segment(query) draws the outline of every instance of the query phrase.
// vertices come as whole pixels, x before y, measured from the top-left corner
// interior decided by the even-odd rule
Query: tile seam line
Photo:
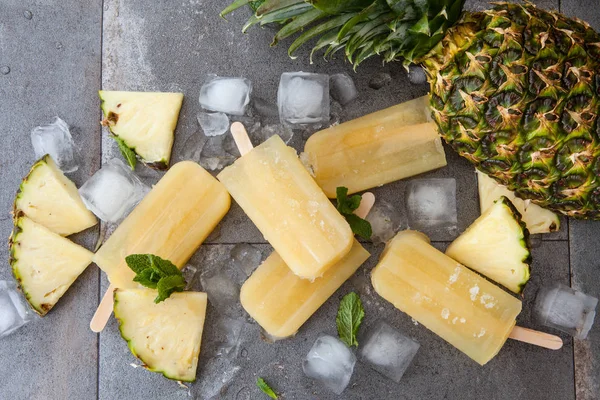
[[[100,3],[100,57],[100,75],[99,86],[102,90],[103,78],[103,63],[104,29],[104,14],[105,0],[101,0]],[[97,363],[96,386],[96,399],[100,400],[100,356],[100,333],[97,333]],[[98,277],[97,300],[98,304],[100,304],[102,291],[102,272],[98,267]],[[100,164],[102,164],[103,145],[102,142],[102,130],[100,127],[100,133],[99,137],[100,143]]]

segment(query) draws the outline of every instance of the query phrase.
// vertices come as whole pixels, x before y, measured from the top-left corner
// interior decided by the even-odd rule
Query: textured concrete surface
[[[0,229],[3,243],[8,237],[12,226],[9,211],[21,178],[26,175],[34,160],[29,134],[33,126],[50,123],[56,114],[69,123],[75,142],[82,149],[80,169],[70,177],[80,186],[100,165],[100,130],[97,122],[99,102],[95,93],[100,87],[101,36],[102,5],[100,0],[90,0],[66,2],[1,0],[0,5],[0,67],[9,67],[10,73],[0,75],[0,170],[3,188],[0,192]],[[95,398],[97,394],[98,337],[89,330],[89,322],[97,302],[100,272],[92,264],[72,286],[47,317],[37,319],[7,338],[0,340],[0,399],[78,399]],[[12,279],[6,245],[0,248],[0,279]],[[88,248],[92,247],[96,238],[96,228],[71,238]]]
[[[216,15],[229,1],[186,0],[149,2],[142,0],[28,1],[0,0],[0,67],[10,66],[10,73],[0,76],[0,172],[5,190],[0,192],[0,229],[7,238],[12,227],[8,213],[17,185],[34,159],[28,139],[31,127],[47,122],[57,113],[70,123],[76,141],[82,149],[82,167],[72,178],[80,186],[102,162],[119,155],[113,142],[97,123],[100,116],[97,89],[181,91],[186,95],[178,125],[173,160],[188,158],[197,134],[198,93],[206,74],[248,77],[254,83],[254,97],[275,100],[280,73],[299,70],[328,73],[347,72],[355,78],[360,98],[336,113],[342,122],[426,94],[427,85],[410,85],[402,66],[371,59],[353,73],[350,65],[341,59],[325,62],[318,57],[309,65],[306,48],[295,61],[288,58],[285,44],[268,48],[274,30],[255,28],[245,35],[239,31],[249,12],[240,9],[225,22]],[[305,325],[295,338],[271,344],[261,340],[258,325],[248,322],[243,332],[241,345],[227,358],[236,372],[216,397],[230,399],[260,399],[264,397],[255,386],[256,377],[263,377],[288,399],[586,399],[600,399],[600,330],[597,323],[587,341],[574,341],[564,334],[565,347],[556,353],[510,340],[488,365],[481,367],[378,297],[370,286],[369,275],[383,247],[364,244],[373,256]],[[211,371],[219,338],[220,311],[209,305],[197,382],[185,387],[141,368],[121,338],[114,318],[101,335],[94,335],[86,328],[100,296],[109,284],[92,265],[46,318],[34,322],[0,343],[0,399],[167,399],[204,398],[210,383],[228,377]],[[421,349],[400,384],[395,384],[358,362],[349,387],[341,396],[334,396],[303,375],[300,363],[320,333],[335,334],[335,316],[340,297],[352,290],[359,291],[366,308],[365,329],[380,317],[421,343]],[[531,319],[531,303],[539,286],[557,281],[572,285],[593,295],[600,295],[598,242],[600,223],[563,220],[561,231],[534,241],[532,278],[524,294],[524,311],[517,322],[522,326],[542,329]],[[236,204],[191,262],[208,269],[222,264],[235,243],[255,243],[266,257],[272,249]],[[476,180],[470,165],[447,148],[449,166],[421,177],[454,177],[457,182],[459,231],[467,227],[478,215]],[[544,0],[535,3],[587,20],[600,30],[600,15],[595,0]],[[377,197],[402,207],[407,182],[396,182],[374,190]],[[369,80],[377,73],[391,74],[392,82],[377,91],[369,87]],[[456,232],[428,232],[441,250],[456,236]],[[140,165],[136,171],[147,183],[155,183],[162,175]],[[95,228],[72,239],[89,247],[95,242]],[[296,132],[291,144],[300,151],[310,132]],[[466,1],[469,9],[486,9],[485,1]],[[10,279],[9,267],[0,268],[0,279]],[[7,249],[1,249],[0,257],[7,258]]]

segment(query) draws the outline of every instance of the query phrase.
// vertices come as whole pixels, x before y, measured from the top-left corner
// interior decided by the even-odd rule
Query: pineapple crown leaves
[[[381,55],[387,62],[403,58],[406,64],[417,62],[428,54],[442,39],[447,29],[456,23],[460,17],[464,0],[284,0],[264,0],[255,8],[257,2],[246,0],[238,0],[222,11],[221,17],[245,5],[250,5],[256,11],[243,27],[244,33],[253,25],[260,24],[279,23],[281,28],[274,38],[272,46],[282,40],[303,31],[289,47],[288,54],[293,58],[299,47],[316,38],[311,54],[311,59],[317,51],[324,50],[324,57],[330,57],[342,49],[347,59],[356,66],[366,59],[375,55]]]
[[[133,280],[141,285],[158,291],[158,295],[153,302],[157,303],[164,301],[174,292],[180,292],[185,289],[186,283],[180,270],[170,261],[151,254],[133,254],[126,257],[126,262],[129,267],[136,275]]]

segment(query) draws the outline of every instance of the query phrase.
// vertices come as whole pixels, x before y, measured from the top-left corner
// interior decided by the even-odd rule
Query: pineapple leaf
[[[297,4],[304,3],[304,0],[265,0],[256,10],[256,16],[260,18],[261,17],[266,14],[272,13],[291,6]]]
[[[296,33],[301,30],[306,26],[316,21],[325,17],[326,15],[325,13],[319,10],[315,9],[301,15],[297,17],[290,22],[285,25],[275,36],[271,45],[276,45],[279,40],[286,38]]]
[[[345,24],[353,16],[350,14],[344,14],[331,19],[330,19],[325,22],[310,29],[306,31],[297,38],[290,46],[288,51],[288,55],[293,58],[295,51],[305,43],[311,39],[341,26]]]
[[[223,18],[228,14],[247,4],[251,3],[250,0],[237,0],[231,4],[227,7],[221,11],[220,16],[221,17]]]
[[[349,12],[359,11],[370,5],[375,2],[372,0],[309,0],[309,4],[310,3],[317,9],[329,14],[337,14]]]

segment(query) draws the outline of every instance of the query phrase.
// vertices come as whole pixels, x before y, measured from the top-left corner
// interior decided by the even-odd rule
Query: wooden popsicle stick
[[[243,124],[239,122],[233,122],[230,129],[235,142],[237,147],[239,151],[242,156],[250,152],[254,148],[249,138],[246,130]]]
[[[508,338],[515,340],[531,344],[545,348],[553,350],[558,350],[563,347],[563,342],[561,338],[555,335],[549,334],[544,332],[536,331],[531,329],[515,326]]]
[[[367,193],[363,193],[361,202],[358,208],[354,212],[354,214],[363,219],[367,216],[373,206],[375,202],[375,198],[374,194],[370,192],[365,192]]]
[[[90,323],[90,328],[93,332],[98,333],[102,331],[105,327],[113,311],[114,301],[113,292],[114,294],[115,287],[111,284],[105,293]]]

